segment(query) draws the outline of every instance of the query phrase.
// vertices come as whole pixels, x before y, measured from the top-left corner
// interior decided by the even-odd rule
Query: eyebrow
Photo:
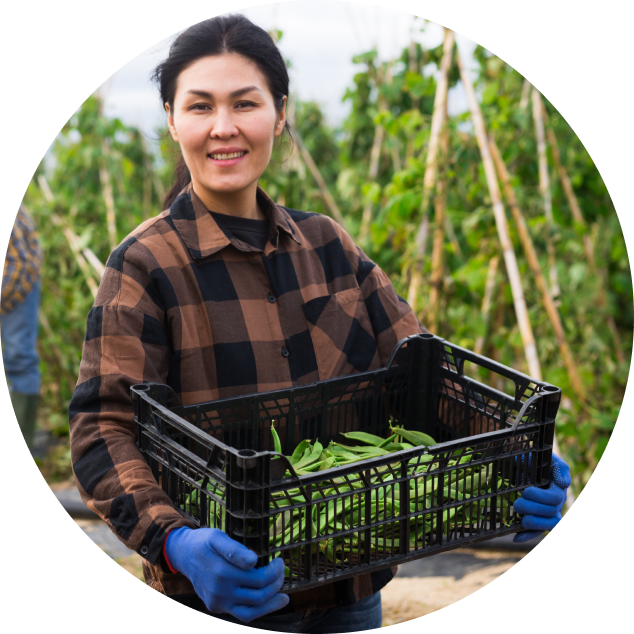
[[[249,86],[234,91],[230,93],[229,97],[232,98],[238,97],[249,92],[254,91],[263,92],[256,86]],[[209,99],[213,99],[213,95],[207,91],[194,89],[187,90],[187,94],[191,94],[199,96],[205,98]]]

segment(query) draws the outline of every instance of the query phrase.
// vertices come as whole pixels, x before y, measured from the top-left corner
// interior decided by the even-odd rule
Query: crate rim
[[[506,399],[513,398],[516,404],[521,406],[512,427],[435,444],[424,448],[420,455],[428,450],[431,455],[441,452],[454,445],[458,446],[465,441],[516,433],[521,421],[521,417],[529,404],[548,393],[552,394],[561,393],[561,389],[547,382],[538,380],[491,359],[477,354],[430,333],[420,333],[405,337],[396,343],[386,365],[379,369],[314,382],[303,385],[264,392],[256,392],[188,405],[183,405],[171,387],[166,384],[150,382],[132,385],[130,390],[166,417],[169,421],[182,431],[190,432],[208,449],[218,448],[241,458],[258,458],[269,455],[272,459],[280,457],[286,460],[291,468],[286,456],[272,451],[238,450],[211,436],[158,402],[147,394],[153,386],[167,387],[179,402],[179,408],[197,408],[208,405],[219,406],[239,399],[251,399],[280,396],[293,390],[308,388],[318,385],[324,385],[346,380],[353,376],[362,380],[363,376],[374,376],[378,370],[389,370],[398,350],[409,341],[416,338],[433,339],[437,340],[441,346],[449,345],[454,350],[464,354],[459,365],[463,369],[465,360],[477,360],[481,366],[495,371],[503,370],[502,376],[508,373],[534,384],[541,389],[523,402],[467,376],[462,372],[457,372],[460,376],[501,395]],[[400,456],[412,451],[421,450],[421,445],[412,449],[407,449],[389,454],[391,456]],[[315,473],[298,477],[295,473],[294,477],[307,483]],[[370,464],[387,456],[378,457],[364,460],[364,464]],[[333,468],[317,473],[322,474],[334,471],[341,473],[342,467]],[[343,468],[358,471],[354,468],[355,462]],[[143,428],[150,432],[150,426],[137,422]],[[524,424],[523,429],[538,423]],[[156,430],[155,434],[160,438],[161,433]],[[291,478],[282,478],[279,482]]]

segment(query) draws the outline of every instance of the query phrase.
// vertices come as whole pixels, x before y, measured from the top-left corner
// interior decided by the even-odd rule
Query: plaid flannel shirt
[[[20,206],[11,234],[4,266],[0,304],[0,315],[5,315],[13,310],[22,303],[33,289],[39,278],[42,260],[42,252],[37,238],[37,234],[34,222],[24,207]]]
[[[192,585],[183,575],[171,573],[160,551],[170,529],[193,525],[177,511],[165,492],[159,487],[135,443],[130,386],[148,381],[170,384],[185,405],[311,383],[315,381],[383,367],[396,343],[405,336],[425,331],[406,302],[397,296],[387,275],[369,259],[338,224],[324,215],[297,211],[276,205],[258,188],[258,202],[269,220],[269,238],[263,252],[237,239],[220,226],[188,186],[169,209],[138,227],[110,256],[93,309],[89,312],[79,378],[69,409],[72,461],[75,478],[84,502],[107,522],[120,539],[143,557],[146,581],[154,588],[182,601],[195,596]],[[291,594],[291,609],[327,608],[350,604],[381,589],[394,575],[396,569],[387,569]]]

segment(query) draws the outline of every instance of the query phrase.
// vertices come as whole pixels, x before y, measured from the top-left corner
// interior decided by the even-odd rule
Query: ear
[[[173,114],[171,113],[169,104],[165,102],[165,109],[167,114],[168,126],[171,135],[174,141],[178,143],[178,137],[176,129],[174,125]]]
[[[278,119],[276,125],[274,134],[276,137],[281,135],[284,129],[286,122],[286,115],[285,111],[287,100],[287,96],[283,96],[283,101],[284,103],[281,112],[278,112]]]

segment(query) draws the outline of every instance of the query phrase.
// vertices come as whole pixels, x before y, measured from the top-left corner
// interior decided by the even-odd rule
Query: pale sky
[[[290,61],[291,92],[302,100],[314,100],[320,104],[329,124],[336,128],[349,112],[349,102],[341,103],[346,88],[352,85],[352,77],[363,67],[352,63],[352,56],[377,46],[380,60],[391,59],[410,43],[410,32],[426,48],[432,48],[442,43],[442,27],[406,13],[368,5],[327,0],[322,0],[318,3],[308,2],[278,3],[245,9],[240,11],[254,22],[267,30],[274,28],[283,30],[283,37],[279,45],[284,57]],[[109,116],[118,117],[125,123],[140,127],[148,137],[153,137],[153,130],[165,121],[158,97],[158,92],[149,79],[152,69],[164,58],[175,35],[157,44],[125,65],[100,88],[105,98],[105,113]],[[460,84],[449,95],[449,109],[451,114],[466,110],[466,100]],[[458,45],[467,65],[474,65],[472,54],[476,44],[457,33]]]

